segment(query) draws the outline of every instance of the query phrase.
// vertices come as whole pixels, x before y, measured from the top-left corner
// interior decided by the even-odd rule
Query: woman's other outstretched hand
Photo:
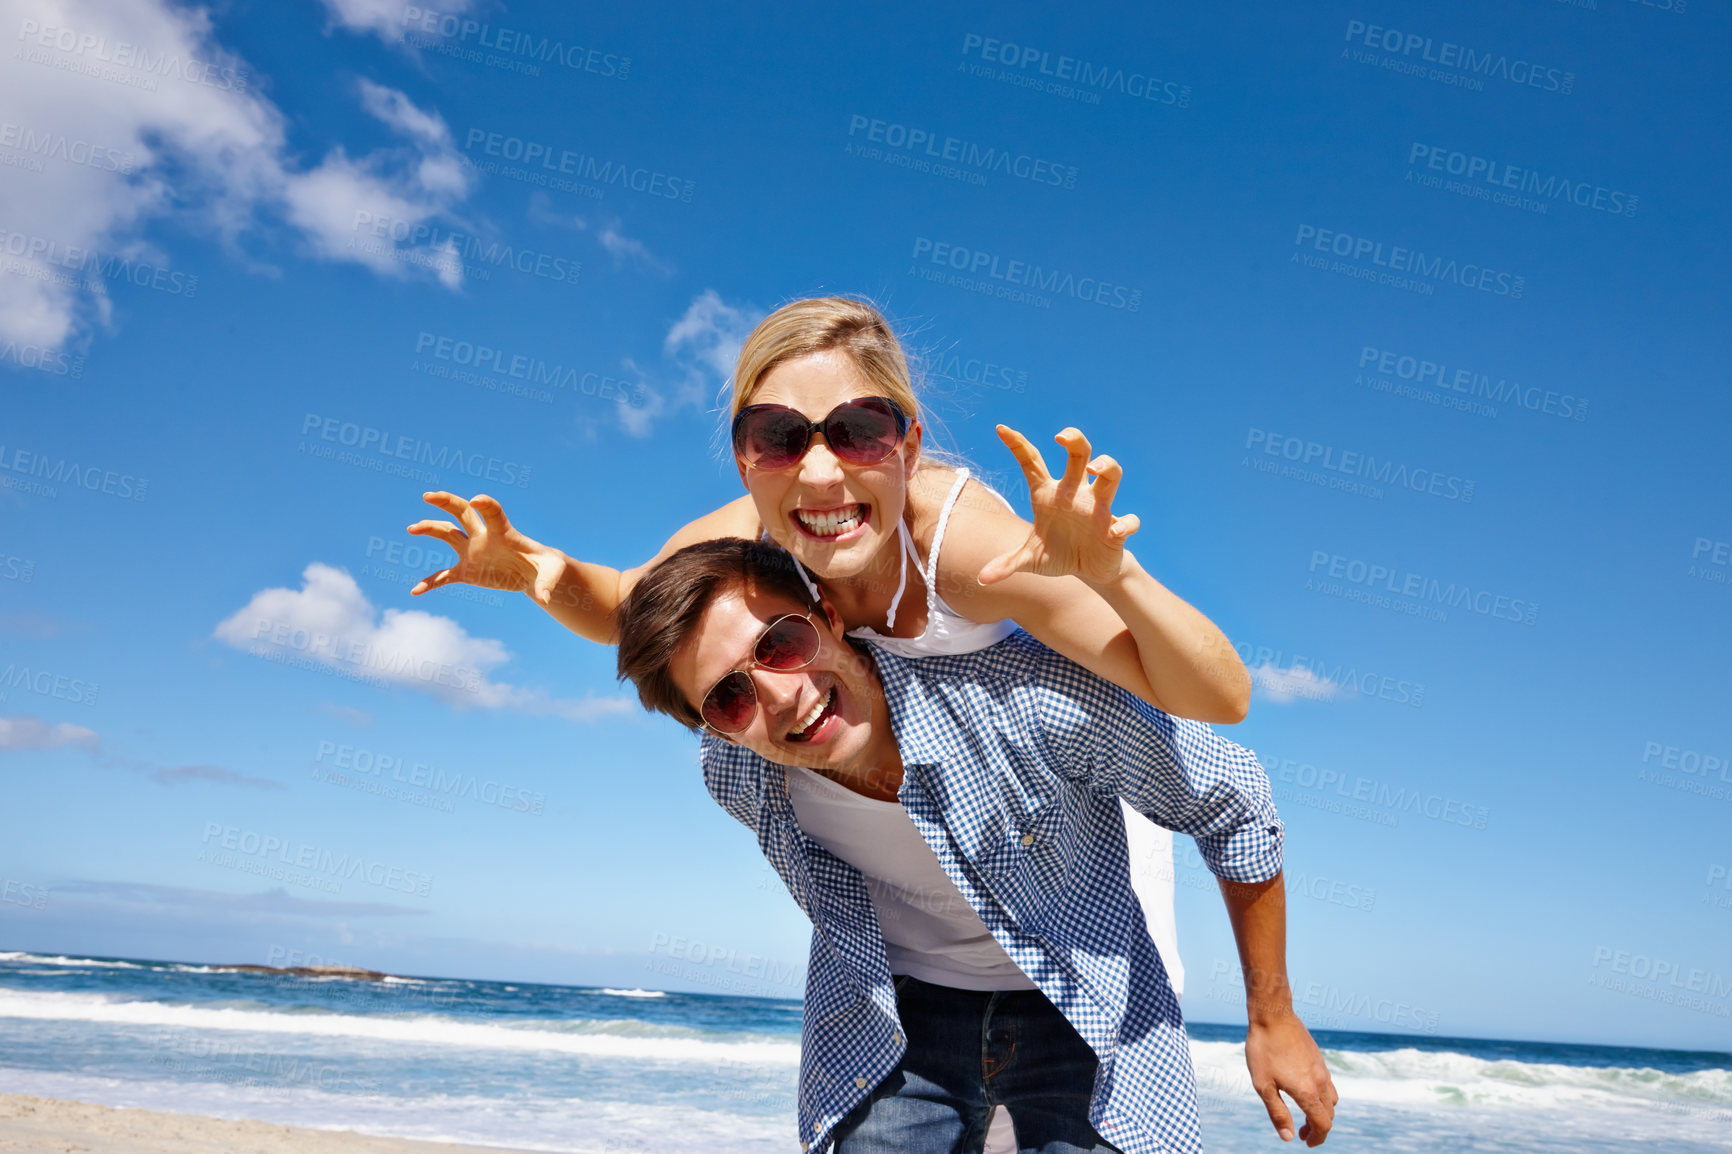
[[[1090,459],[1091,443],[1077,428],[1069,427],[1054,438],[1069,454],[1063,475],[1054,480],[1038,450],[1021,433],[1000,424],[996,431],[1022,467],[1030,491],[1033,526],[1026,540],[1018,547],[990,561],[979,573],[980,584],[991,585],[1022,571],[1047,576],[1075,576],[1096,587],[1119,579],[1127,556],[1125,543],[1141,524],[1136,515],[1113,516],[1111,505],[1123,473],[1116,459],[1104,455]]]
[[[497,500],[484,494],[466,500],[450,492],[425,492],[423,500],[457,520],[458,524],[429,518],[407,526],[408,533],[436,538],[450,546],[457,555],[456,564],[428,575],[410,590],[413,596],[454,582],[514,592],[527,592],[543,607],[549,606],[566,561],[566,556],[530,538],[513,528]]]

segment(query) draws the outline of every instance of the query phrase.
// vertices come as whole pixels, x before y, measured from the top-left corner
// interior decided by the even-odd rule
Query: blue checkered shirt
[[[1253,753],[1196,722],[1173,718],[1066,659],[1020,630],[984,651],[909,660],[873,648],[905,768],[899,799],[948,875],[1013,961],[1063,1014],[1101,1059],[1088,1115],[1103,1139],[1130,1154],[1200,1151],[1192,1067],[1179,1007],[1130,883],[1121,798],[1161,826],[1192,835],[1208,867],[1222,879],[1264,882],[1281,870],[1283,832],[1265,774]],[[804,1004],[798,1118],[802,1150],[827,1151],[836,1125],[896,1067],[906,1049],[878,920],[862,873],[802,834],[781,767],[705,733],[701,756],[706,785],[718,803],[757,835],[760,847],[814,925]]]

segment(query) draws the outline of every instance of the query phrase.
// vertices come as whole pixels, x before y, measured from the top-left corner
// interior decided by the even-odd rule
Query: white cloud
[[[754,327],[767,314],[748,305],[729,305],[714,289],[706,289],[694,299],[680,319],[671,327],[664,341],[664,351],[678,362],[706,370],[716,379],[718,386],[732,375],[742,345]]]
[[[287,151],[285,117],[257,88],[248,65],[218,43],[208,12],[156,0],[0,0],[0,23],[20,31],[0,76],[0,104],[20,138],[10,150],[34,156],[39,165],[6,169],[6,219],[0,223],[0,337],[57,350],[112,318],[107,286],[117,258],[166,266],[165,256],[141,236],[150,222],[167,217],[238,252],[241,239],[283,216],[305,237],[315,258],[356,262],[392,277],[424,275],[456,288],[461,268],[443,245],[408,246],[374,238],[369,253],[354,225],[357,210],[417,225],[450,216],[471,187],[443,121],[392,90],[362,81],[361,105],[404,138],[407,144],[354,159],[339,145],[310,171]]]
[[[609,254],[614,257],[616,267],[631,262],[665,273],[672,270],[653,255],[645,244],[624,234],[616,223],[603,226],[598,233],[598,241]]]
[[[645,382],[643,393],[634,404],[618,406],[621,424],[630,436],[646,437],[659,419],[686,407],[708,413],[724,405],[724,388],[733,371],[743,343],[766,313],[748,304],[729,304],[712,288],[698,294],[668,330],[663,342],[664,364],[656,369],[647,370],[628,357],[621,362],[628,378]]]
[[[73,879],[55,884],[53,890],[56,897],[75,895],[153,907],[164,906],[208,909],[224,913],[284,914],[302,917],[378,916],[409,916],[426,914],[426,910],[385,902],[328,901],[295,897],[280,887],[254,893],[236,893],[126,881]]]
[[[547,194],[537,191],[532,193],[528,204],[527,219],[536,224],[567,228],[586,233],[593,230],[597,242],[612,258],[616,268],[631,264],[663,274],[670,274],[673,270],[668,264],[655,256],[644,242],[626,235],[617,219],[596,226],[586,217],[556,209]]]
[[[17,715],[9,717],[0,717],[0,753],[47,750],[73,746],[93,754],[100,752],[101,744],[99,736],[93,730],[66,723],[50,724],[30,715]]]
[[[195,781],[273,790],[280,790],[284,788],[280,783],[270,779],[248,775],[216,765],[187,765],[177,767],[156,769],[150,776],[160,784],[173,785]]]
[[[348,706],[324,701],[319,706],[320,711],[346,722],[358,728],[371,728],[374,719],[371,713]]]
[[[636,712],[636,703],[621,697],[556,698],[542,691],[491,680],[492,671],[510,660],[510,654],[499,640],[471,636],[456,620],[419,610],[386,609],[379,614],[347,571],[316,562],[305,567],[301,589],[269,588],[256,593],[247,605],[221,622],[214,631],[215,638],[254,655],[291,663],[307,662],[345,677],[424,692],[458,708],[512,709],[583,722]]]
[[[1332,701],[1343,691],[1341,686],[1304,667],[1284,669],[1265,663],[1250,670],[1254,685],[1267,699],[1283,705],[1299,699],[1319,701]]]
[[[334,24],[358,32],[373,32],[387,43],[398,44],[403,41],[405,32],[411,30],[411,25],[405,19],[407,5],[400,0],[322,0]],[[438,15],[461,15],[473,6],[472,0],[441,0],[438,6]]]
[[[657,418],[687,406],[701,412],[718,407],[723,389],[733,371],[743,342],[766,313],[750,305],[727,303],[714,289],[707,289],[694,298],[682,316],[670,327],[662,346],[671,371],[645,375],[634,363],[627,366],[644,380],[654,378],[642,405],[620,407],[621,421],[629,435],[647,436]]]

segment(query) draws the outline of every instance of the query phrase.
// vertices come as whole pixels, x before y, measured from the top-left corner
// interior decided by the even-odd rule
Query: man
[[[1299,1136],[1315,1147],[1328,1135],[1337,1096],[1316,1045],[1293,1012],[1286,978],[1280,823],[1255,756],[1198,723],[1171,718],[1020,633],[977,653],[909,660],[850,642],[828,601],[814,603],[783,551],[733,538],[691,546],[666,559],[639,582],[617,613],[620,675],[634,681],[645,706],[705,732],[701,764],[714,799],[748,828],[814,925],[804,1016],[799,1102],[802,1149],[843,1154],[937,1154],[978,1149],[993,1108],[1008,1106],[1022,1150],[1151,1154],[1200,1150],[1188,1045],[1177,1003],[1130,886],[1120,797],[1160,825],[1192,835],[1220,881],[1247,978],[1250,1023],[1246,1051],[1253,1082],[1283,1140],[1294,1136],[1282,1089],[1306,1112]]]

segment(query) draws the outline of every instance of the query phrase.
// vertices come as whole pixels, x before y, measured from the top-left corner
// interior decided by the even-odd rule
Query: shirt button
[[[1031,833],[1025,833],[1021,839],[1021,845],[1025,847],[1033,846],[1036,837]]]
[[[893,1033],[893,1042],[900,1045],[903,1041],[903,1035],[898,1031]]]
[[[867,1080],[863,1077],[856,1076],[855,1083],[858,1089],[865,1089],[867,1086]]]

